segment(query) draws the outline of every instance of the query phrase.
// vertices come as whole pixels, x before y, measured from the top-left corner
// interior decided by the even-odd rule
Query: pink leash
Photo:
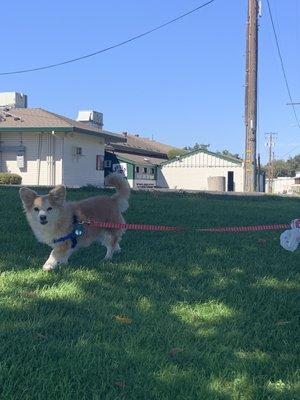
[[[165,231],[182,232],[186,231],[209,232],[231,232],[235,233],[240,232],[250,232],[278,230],[289,229],[291,224],[282,224],[262,225],[248,226],[226,227],[204,228],[190,228],[171,226],[159,225],[137,224],[117,223],[98,221],[91,220],[89,221],[83,221],[80,223],[92,225],[100,228],[111,229],[141,230],[148,231]]]

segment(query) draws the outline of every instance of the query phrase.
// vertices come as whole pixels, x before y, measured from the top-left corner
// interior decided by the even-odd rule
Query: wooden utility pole
[[[266,146],[269,147],[269,154],[268,173],[268,193],[272,193],[273,191],[274,170],[273,166],[274,156],[274,151],[273,149],[275,145],[275,138],[277,134],[278,133],[269,132],[271,133],[266,133],[266,137],[267,141],[266,142]]]
[[[259,5],[258,0],[248,0],[247,40],[246,51],[246,72],[245,95],[245,118],[246,132],[245,155],[244,178],[244,192],[251,192],[256,191],[257,182],[256,147],[257,111],[257,76],[258,54],[258,23]]]

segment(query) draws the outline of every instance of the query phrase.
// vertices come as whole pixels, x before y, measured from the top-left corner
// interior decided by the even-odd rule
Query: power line
[[[286,87],[290,101],[292,106],[295,119],[300,130],[300,122],[297,115],[294,102],[292,98],[290,87],[288,81],[286,72],[283,60],[282,54],[280,49],[278,37],[276,31],[272,13],[269,0],[267,0],[268,9],[274,35],[278,53],[280,60],[281,67],[283,74]]]
[[[281,159],[291,154],[292,152],[300,147],[300,145],[298,145],[293,148],[288,152],[284,154],[279,157],[277,157]]]
[[[79,61],[84,59],[89,58],[108,51],[124,45],[128,43],[150,34],[171,24],[180,20],[214,2],[216,0],[211,0],[175,18],[167,22],[149,30],[145,32],[130,38],[126,40],[116,44],[100,50],[75,58],[71,59],[61,62],[33,68],[13,71],[1,72],[0,71],[0,75],[9,75],[25,73],[31,72],[53,68],[64,65]]]

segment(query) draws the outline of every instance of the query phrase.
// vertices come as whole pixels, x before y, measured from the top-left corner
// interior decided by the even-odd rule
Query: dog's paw
[[[57,266],[57,264],[51,263],[47,263],[47,262],[43,265],[42,269],[45,271],[49,271],[54,270]]]

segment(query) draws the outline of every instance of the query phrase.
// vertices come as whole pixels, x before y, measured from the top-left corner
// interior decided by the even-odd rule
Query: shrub
[[[93,192],[100,189],[98,188],[101,186],[97,186],[92,184],[87,184],[85,185],[80,187],[80,189],[82,189],[88,192]]]
[[[16,174],[10,173],[0,173],[0,184],[17,184],[15,185],[21,184],[22,180],[22,177]]]

